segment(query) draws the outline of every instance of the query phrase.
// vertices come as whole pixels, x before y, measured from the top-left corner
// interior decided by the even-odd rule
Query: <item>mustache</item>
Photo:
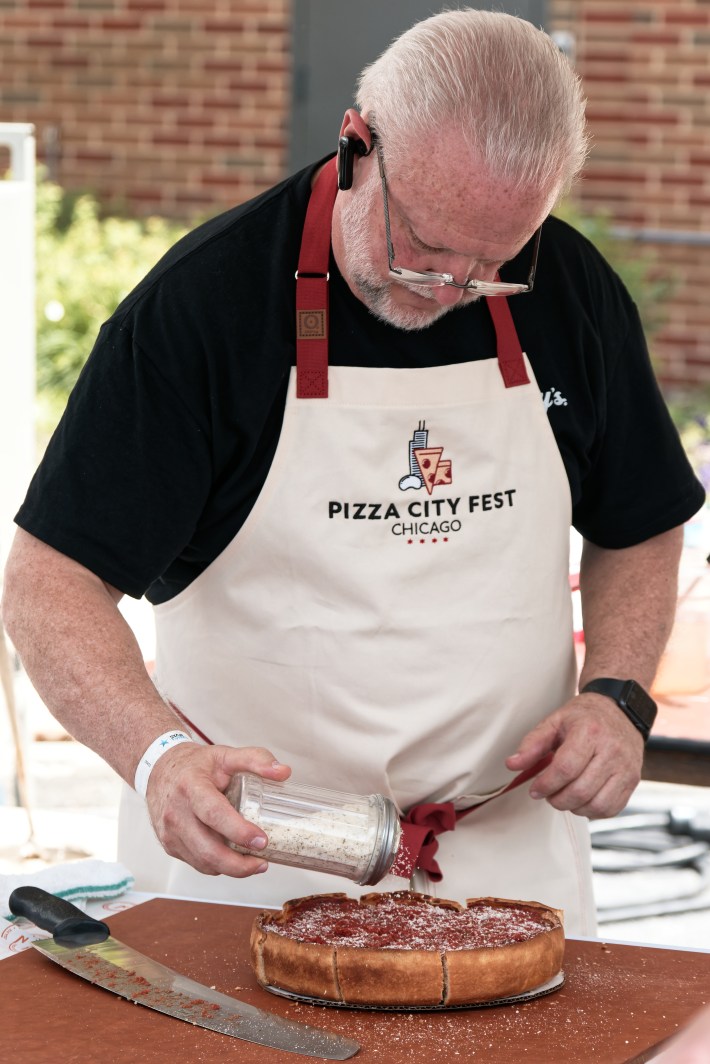
[[[430,301],[435,301],[431,289],[425,286],[421,286],[405,282],[401,282],[389,281],[388,283],[391,289],[401,288]]]

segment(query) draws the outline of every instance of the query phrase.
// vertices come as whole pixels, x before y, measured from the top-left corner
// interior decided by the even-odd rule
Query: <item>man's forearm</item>
[[[7,564],[3,593],[3,622],[29,676],[45,705],[75,739],[92,748],[132,785],[137,762],[151,741],[159,734],[175,727],[176,719],[155,690],[146,670],[138,643],[117,607],[121,595],[79,564],[21,530],[16,537]]]
[[[157,693],[147,673],[135,638],[116,606],[121,594],[83,567],[22,531],[17,533],[6,571],[2,613],[9,633],[38,692],[52,712],[76,739],[95,750],[129,783],[133,784],[136,765],[154,738],[175,728],[176,718]],[[266,836],[238,814],[224,794],[235,772],[252,772],[277,781],[284,781],[291,771],[264,748],[183,743],[174,747],[154,765],[145,800],[153,828],[165,851],[206,874],[242,877],[264,871],[268,866],[261,858],[236,852],[235,846],[253,850],[266,845]]]
[[[659,660],[671,631],[676,608],[678,570],[683,538],[683,527],[678,527],[635,546],[618,550],[601,549],[585,541],[580,574],[586,653],[580,680],[580,689],[593,678],[604,676],[635,680],[649,688],[655,676]]]

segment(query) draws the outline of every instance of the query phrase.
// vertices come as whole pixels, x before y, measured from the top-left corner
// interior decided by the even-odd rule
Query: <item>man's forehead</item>
[[[508,257],[528,240],[549,212],[552,203],[517,192],[489,180],[476,181],[473,175],[464,182],[446,179],[444,175],[429,172],[425,174],[414,173],[398,180],[396,173],[388,183],[391,201],[402,220],[419,240],[431,247],[492,261]]]
[[[557,190],[519,187],[498,179],[467,144],[457,127],[448,126],[412,140],[418,149],[409,153],[397,152],[391,164],[387,158],[386,142],[382,144],[387,181],[394,204],[418,237],[431,247],[446,248],[496,260],[510,255],[511,251],[522,246],[548,215],[557,198]],[[491,254],[468,246],[473,239],[489,246]]]

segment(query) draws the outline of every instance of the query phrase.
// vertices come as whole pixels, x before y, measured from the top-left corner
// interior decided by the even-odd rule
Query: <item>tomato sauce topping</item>
[[[482,904],[461,911],[413,900],[402,903],[392,896],[384,895],[375,905],[361,904],[356,899],[309,899],[295,908],[284,923],[265,924],[267,930],[299,941],[345,947],[388,949],[412,949],[434,951],[450,951],[500,946],[527,940],[550,928],[550,923],[544,912],[521,904],[511,907]]]

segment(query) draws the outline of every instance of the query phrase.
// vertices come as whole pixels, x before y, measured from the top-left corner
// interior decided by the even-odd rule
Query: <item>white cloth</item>
[[[9,921],[13,919],[8,902],[11,892],[21,886],[35,886],[75,904],[87,899],[101,899],[116,898],[130,890],[134,882],[134,875],[121,863],[104,861],[96,859],[88,859],[60,864],[29,873],[0,875],[0,915]]]

